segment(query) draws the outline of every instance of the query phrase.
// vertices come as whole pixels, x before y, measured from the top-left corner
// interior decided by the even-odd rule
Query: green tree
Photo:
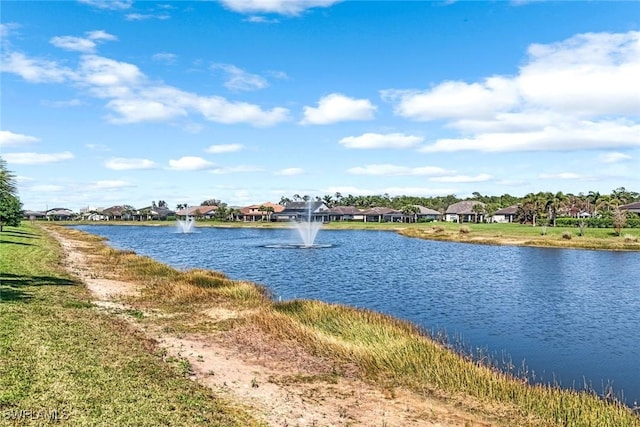
[[[14,174],[7,168],[6,161],[0,157],[0,232],[3,232],[3,225],[14,226],[19,226],[22,215],[22,205],[17,195],[17,188]]]
[[[484,215],[485,211],[485,207],[482,203],[477,203],[472,206],[472,209],[471,209],[474,214],[474,222],[477,223],[479,222],[478,219],[479,214],[480,216]]]
[[[418,207],[414,205],[406,205],[401,208],[401,212],[409,219],[409,222],[417,222],[417,215],[420,211]]]

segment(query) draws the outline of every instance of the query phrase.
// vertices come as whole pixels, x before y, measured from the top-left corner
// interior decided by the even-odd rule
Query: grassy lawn
[[[41,425],[50,420],[73,426],[137,426],[180,425],[245,426],[260,425],[243,410],[214,396],[212,392],[187,378],[180,363],[163,362],[160,352],[153,343],[140,336],[124,321],[98,311],[88,302],[90,297],[86,288],[64,272],[60,264],[61,248],[41,228],[25,223],[20,228],[8,227],[0,235],[0,425]]]

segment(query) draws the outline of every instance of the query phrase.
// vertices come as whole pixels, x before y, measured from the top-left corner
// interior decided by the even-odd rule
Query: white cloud
[[[89,39],[71,36],[57,36],[50,39],[51,44],[62,49],[87,53],[91,53],[95,50],[96,44],[95,42]]]
[[[443,188],[435,189],[437,188],[417,187],[388,187],[381,190],[376,194],[388,194],[392,196],[400,196],[404,195],[409,196],[419,196],[426,197],[442,195],[447,195],[456,193],[455,189],[447,188]]]
[[[65,190],[65,187],[58,185],[34,185],[30,187],[29,186],[29,191],[36,192],[48,193],[51,192],[60,192]]]
[[[185,118],[193,113],[199,114],[206,120],[218,123],[229,124],[246,123],[256,127],[272,126],[290,119],[288,109],[280,107],[264,109],[257,105],[244,102],[234,102],[219,96],[202,96],[160,83],[150,82],[144,73],[135,65],[95,55],[82,55],[78,71],[73,71],[54,62],[27,58],[24,54],[14,52],[2,55],[2,71],[16,73],[29,82],[69,82],[85,88],[94,96],[109,100],[105,107],[115,114],[107,116],[108,120],[114,123],[135,123],[151,121],[168,121],[179,118]]]
[[[210,67],[215,70],[223,70],[227,75],[227,80],[224,84],[224,86],[231,90],[245,91],[249,91],[261,89],[268,87],[267,80],[258,75],[249,73],[231,64],[214,64]]]
[[[28,165],[37,165],[41,164],[54,163],[66,160],[73,159],[74,155],[70,152],[66,151],[67,152],[55,153],[35,153],[31,152],[15,153],[7,153],[3,154],[4,159],[9,163]]]
[[[599,156],[599,160],[600,162],[609,164],[613,163],[617,163],[629,160],[633,159],[631,158],[633,157],[627,154],[616,152],[608,152],[610,153],[606,153]]]
[[[396,148],[400,149],[405,148],[410,148],[423,141],[422,137],[410,135],[406,135],[402,133],[381,134],[375,133],[366,133],[359,136],[352,136],[343,138],[338,142],[347,148],[360,149],[392,148]]]
[[[411,168],[410,167],[387,164],[374,164],[361,167],[354,167],[347,170],[348,173],[358,175],[371,175],[392,176],[403,175],[426,176],[434,176],[452,173],[453,172],[439,167],[429,166]]]
[[[338,93],[334,93],[323,97],[319,100],[317,108],[306,106],[304,108],[304,117],[300,124],[329,124],[343,121],[362,120],[370,120],[374,118],[374,113],[377,108],[368,99],[354,99]]]
[[[319,7],[328,7],[343,0],[221,0],[219,1],[229,9],[239,13],[247,14],[264,13],[271,13],[289,16],[296,16],[309,9]]]
[[[412,196],[425,197],[443,195],[455,194],[457,190],[449,188],[438,188],[416,187],[392,187],[373,189],[367,189],[349,186],[331,186],[333,187],[328,187],[323,190],[324,193],[333,194],[337,192],[341,193],[343,195],[352,195],[356,196],[361,195],[384,194],[388,194],[391,196]]]
[[[176,160],[170,160],[169,163],[171,169],[178,170],[186,170],[190,171],[210,169],[214,167],[214,164],[200,157],[190,156],[186,156]]]
[[[156,163],[148,159],[126,158],[112,158],[105,163],[105,167],[112,170],[132,170],[151,169],[156,167]]]
[[[89,187],[89,189],[96,190],[116,190],[121,188],[125,188],[134,187],[134,185],[126,181],[120,180],[101,180],[92,183]]]
[[[117,40],[117,37],[104,31],[105,30],[94,30],[96,31],[92,31],[86,32],[87,37],[92,40],[100,40],[113,41]]]
[[[81,100],[77,99],[70,99],[72,100],[62,101],[50,101],[44,100],[42,101],[42,105],[49,107],[56,108],[60,108],[75,107],[84,105],[84,104]]]
[[[40,141],[40,139],[36,137],[27,135],[19,134],[10,131],[0,130],[0,147],[15,146],[20,145],[27,144]]]
[[[145,82],[146,78],[136,65],[130,64],[95,55],[84,55],[82,59],[79,72],[81,76],[80,81],[95,87],[94,93],[107,97],[112,94],[125,95],[132,94],[130,87],[134,87]],[[120,90],[104,90],[99,88],[114,88]]]
[[[488,174],[484,173],[474,176],[459,175],[449,176],[444,176],[431,178],[430,181],[436,182],[449,183],[465,183],[484,182],[492,179],[493,177]]]
[[[206,119],[215,122],[228,124],[241,123],[248,123],[254,126],[262,127],[270,126],[289,120],[289,112],[286,108],[277,107],[270,110],[263,110],[257,105],[241,102],[231,102],[221,97],[214,97],[205,98],[203,97],[197,99],[194,106]]]
[[[86,33],[86,38],[71,36],[58,36],[51,38],[50,43],[55,46],[65,50],[74,51],[85,53],[93,53],[97,46],[97,42],[118,40],[116,39],[118,38],[102,30],[98,30],[96,31],[91,31]]]
[[[90,143],[85,145],[88,149],[98,151],[111,151],[111,148],[106,145],[102,144],[94,144]]]
[[[2,55],[0,67],[2,72],[10,72],[18,75],[27,81],[34,83],[60,83],[65,81],[74,79],[75,75],[73,71],[66,67],[64,67],[53,61],[27,58],[24,54],[17,52],[11,52]]]
[[[595,33],[579,34],[560,42],[546,45],[534,44],[528,48],[529,61],[520,71],[517,82],[521,92],[528,103],[574,114],[601,115],[627,115],[638,116],[640,109],[640,65],[640,31],[631,31],[626,33],[613,34],[607,33]]]
[[[491,77],[480,83],[474,83],[468,84],[463,82],[449,81],[438,85],[432,89],[426,91],[404,90],[388,90],[380,92],[384,99],[396,102],[394,109],[396,114],[412,119],[423,121],[442,119],[469,118],[490,118],[497,111],[509,110],[518,103],[518,94],[514,82],[506,78],[498,77]]]
[[[3,40],[7,38],[13,31],[21,27],[20,26],[20,25],[16,23],[0,23],[0,36]]]
[[[295,167],[291,167],[293,168],[288,168],[282,169],[274,174],[284,176],[290,176],[299,175],[303,173],[304,173],[304,169]]]
[[[524,151],[566,151],[588,149],[608,149],[616,147],[640,147],[640,126],[619,120],[615,121],[592,122],[588,121],[562,123],[526,132],[480,133],[476,137],[440,139],[433,144],[424,147],[419,150],[425,152],[450,152],[468,150],[491,152]]]
[[[426,90],[387,90],[381,92],[383,99],[393,102],[396,114],[415,120],[446,120],[449,127],[460,132],[460,136],[440,139],[421,150],[426,152],[472,150],[496,152],[518,151],[606,149],[636,147],[640,146],[640,129],[638,120],[640,110],[640,32],[631,31],[617,34],[603,33],[579,34],[557,43],[531,45],[528,50],[528,57],[516,76],[492,76],[480,82],[444,82]]]
[[[279,23],[279,19],[270,19],[263,16],[251,16],[246,19],[247,22],[255,23],[259,23],[274,24]]]
[[[259,172],[264,170],[260,167],[248,165],[237,165],[239,166],[234,166],[218,168],[211,169],[211,173],[216,174],[225,174],[240,173],[244,173]]]
[[[188,115],[187,111],[183,108],[158,101],[141,99],[116,99],[107,103],[107,107],[119,115],[109,119],[113,123],[135,123],[153,121],[161,122],[175,118],[180,116],[184,117]]]
[[[579,174],[570,172],[564,172],[558,173],[553,174],[547,173],[543,173],[539,174],[539,179],[560,180],[587,180],[592,179],[584,175]]]
[[[133,5],[133,0],[77,0],[80,2],[100,9],[117,10],[123,10],[128,9]]]
[[[157,14],[148,14],[134,13],[130,13],[125,16],[126,21],[142,21],[152,19],[165,20],[170,19],[170,15],[165,13]]]
[[[216,154],[224,153],[235,152],[242,150],[244,146],[240,144],[218,144],[216,145],[212,145],[208,147],[205,151],[209,153]]]
[[[152,59],[155,61],[167,63],[169,64],[174,63],[177,58],[177,55],[172,53],[162,52],[161,53],[157,53],[152,56]]]

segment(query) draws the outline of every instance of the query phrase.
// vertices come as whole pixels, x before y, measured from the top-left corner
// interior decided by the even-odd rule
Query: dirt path
[[[489,426],[493,425],[453,405],[403,390],[385,390],[351,377],[331,375],[332,367],[328,361],[317,358],[294,346],[273,341],[257,331],[236,328],[231,331],[204,335],[179,335],[167,333],[152,321],[141,322],[130,316],[126,319],[166,350],[167,357],[187,359],[192,379],[245,406],[259,419],[271,426],[449,426]],[[58,240],[66,253],[65,267],[84,282],[93,295],[95,305],[101,309],[116,313],[135,308],[123,303],[124,297],[136,296],[140,291],[135,284],[106,279],[90,269],[86,255],[81,250],[84,243],[69,239],[49,229]],[[229,319],[243,314],[213,307],[202,313],[215,319]]]

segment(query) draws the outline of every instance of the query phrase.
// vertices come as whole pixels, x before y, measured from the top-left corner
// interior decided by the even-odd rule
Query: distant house
[[[364,217],[359,209],[351,206],[337,206],[330,208],[327,212],[327,221],[363,221]]]
[[[23,211],[23,217],[24,219],[33,220],[43,219],[46,217],[46,213],[41,211],[36,211],[27,210]]]
[[[217,206],[193,206],[178,210],[175,214],[179,217],[185,217],[187,216],[200,219],[210,219],[214,217],[216,212],[218,208]]]
[[[290,202],[286,204],[284,209],[280,212],[272,214],[271,218],[275,221],[299,221],[303,220],[318,221],[327,221],[329,208],[327,206],[324,202],[312,201],[314,202]]]
[[[450,205],[445,212],[445,220],[448,222],[466,223],[471,222],[482,222],[484,219],[484,213],[474,212],[474,206],[479,205],[484,211],[485,204],[478,201],[469,200],[467,201],[463,201]]]
[[[62,208],[54,208],[46,211],[45,214],[47,220],[55,220],[53,221],[62,220],[69,220],[73,218],[74,214],[70,209]]]
[[[401,211],[385,207],[375,207],[361,212],[364,218],[364,222],[402,222],[405,216]]]
[[[107,221],[112,220],[128,220],[132,218],[132,213],[127,211],[125,207],[120,205],[117,205],[104,209],[100,212],[101,217]]]
[[[270,202],[264,202],[266,203],[252,205],[244,207],[240,209],[240,215],[244,221],[249,221],[253,222],[258,221],[271,220],[272,214],[282,212],[285,208],[284,206]],[[266,210],[263,208],[267,208]]]
[[[422,220],[423,221],[436,221],[441,219],[442,215],[441,213],[433,209],[428,208],[420,205],[413,205],[419,210],[415,215],[418,221]]]
[[[619,209],[625,211],[633,213],[640,215],[640,202],[635,202],[628,204],[619,206]]]
[[[510,223],[514,222],[516,217],[519,206],[518,205],[514,205],[504,208],[500,209],[495,212],[490,219],[491,222],[498,223]]]
[[[133,219],[138,221],[149,220],[165,220],[169,217],[176,215],[176,212],[167,208],[163,207],[149,206],[144,208],[138,209],[133,215]]]

